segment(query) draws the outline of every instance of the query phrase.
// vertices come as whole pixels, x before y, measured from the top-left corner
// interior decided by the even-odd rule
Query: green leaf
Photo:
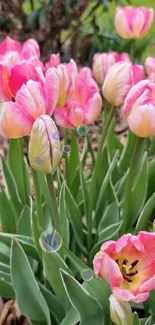
[[[136,217],[142,208],[144,204],[146,198],[147,190],[148,177],[147,164],[147,154],[145,153],[141,163],[141,169],[136,179],[131,192],[131,196],[130,213],[130,218],[129,222],[131,226],[134,221],[135,221]]]
[[[154,209],[155,205],[155,192],[146,203],[141,212],[136,225],[135,233],[137,233],[142,230],[146,230],[149,219]]]
[[[89,195],[86,181],[84,177],[84,172],[81,164],[80,169],[80,177],[82,192],[84,201],[85,215],[88,219],[89,212]],[[87,224],[88,222],[88,221],[87,219]]]
[[[10,274],[10,268],[7,264],[0,262],[0,271]]]
[[[69,189],[66,184],[65,189],[65,195],[67,207],[68,212],[70,221],[71,222],[75,237],[76,240],[80,248],[85,252],[85,248],[83,245],[83,230],[82,217],[81,215],[78,207]]]
[[[51,325],[50,316],[48,308],[45,299],[41,293],[30,266],[28,259],[19,243],[13,239],[11,255],[11,275],[13,284],[16,294],[16,298],[18,302],[19,307],[23,315],[24,315],[33,322],[34,321],[44,322],[46,324]]]
[[[74,308],[79,312],[81,320],[80,324],[83,325],[89,324],[90,325],[104,325],[104,312],[101,306],[97,301],[97,300],[92,297],[82,286],[78,281],[77,281],[70,275],[63,270],[61,270],[61,275],[63,283],[65,289],[69,299]]]
[[[49,228],[51,224],[52,227],[53,221],[53,209],[51,204],[51,200],[48,186],[45,174],[41,173],[38,173],[38,177],[41,191],[47,206],[49,211]]]
[[[116,202],[112,202],[111,204],[107,206],[107,207],[99,224],[98,229],[98,233],[99,233],[104,229],[109,226],[118,222],[119,220],[119,213],[118,206]]]
[[[80,320],[80,317],[78,312],[72,307],[68,310],[68,311],[65,317],[60,324],[61,325],[73,325],[77,324]]]
[[[11,284],[8,282],[0,278],[0,296],[4,298],[15,299],[15,295],[14,290]]]
[[[6,195],[6,194],[2,188],[1,187],[0,196],[0,213],[2,226],[3,232],[12,233],[16,233],[16,213],[14,207],[11,202]]]
[[[133,325],[140,325],[140,321],[136,312],[134,312]]]
[[[128,168],[130,164],[131,159],[135,145],[135,144],[137,137],[131,132],[129,132],[128,141],[126,147],[125,145],[121,155],[119,163],[119,169],[122,174],[124,174],[124,173]]]
[[[10,198],[13,204],[16,211],[17,216],[17,220],[18,219],[22,209],[22,205],[21,198],[20,200],[18,189],[15,180],[11,171],[8,167],[7,163],[5,161],[1,155],[1,161],[4,177],[5,175],[5,179]]]
[[[150,198],[153,194],[154,192],[155,194],[155,179],[154,175],[155,167],[155,158],[152,159],[152,160],[148,162],[148,185],[147,198]]]
[[[114,241],[114,239],[117,240],[119,236],[119,231],[122,225],[122,221],[111,225],[104,229],[99,233],[99,241],[105,241],[113,239]]]
[[[9,147],[8,158],[9,166],[15,179],[21,199],[25,204],[29,204],[30,186],[30,181],[27,164],[24,159],[23,148],[23,139],[11,139],[10,142]]]
[[[21,236],[22,234],[28,236],[32,236],[31,226],[30,213],[30,208],[27,206],[25,206],[22,211],[19,219],[17,227],[18,231],[18,232]]]
[[[61,221],[60,228],[61,226],[61,234],[63,242],[66,247],[69,247],[70,233],[69,226],[69,222],[66,209],[65,194],[65,182],[63,182],[61,188],[59,198],[59,210]]]
[[[65,312],[63,307],[56,295],[55,295],[41,284],[39,282],[38,284],[40,288],[41,292],[45,299],[47,304],[50,311],[54,316],[58,323],[60,323],[65,316]]]

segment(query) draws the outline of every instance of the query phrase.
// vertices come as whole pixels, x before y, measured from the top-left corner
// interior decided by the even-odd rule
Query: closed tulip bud
[[[100,88],[101,86],[102,88],[103,83],[108,72],[113,65],[118,62],[123,61],[130,60],[130,58],[128,54],[126,53],[119,54],[119,53],[112,51],[111,51],[107,53],[96,53],[93,59],[93,70],[94,76]]]
[[[136,8],[131,6],[127,6],[123,8],[117,8],[116,10],[115,21],[115,25],[117,32],[122,38],[127,39],[134,39],[141,38],[148,34],[152,24],[154,16],[154,10],[151,8],[142,7]]]
[[[29,145],[29,158],[31,167],[40,172],[49,173],[53,172],[54,169],[58,166],[61,154],[60,151],[60,143],[58,131],[56,126],[54,122],[49,116],[45,115],[42,115],[38,118],[37,118],[33,125],[30,138]]]
[[[110,301],[110,315],[113,322],[117,325],[132,325],[133,323],[133,316],[131,308],[129,303],[124,301],[120,301],[114,294],[112,294],[109,299]]]

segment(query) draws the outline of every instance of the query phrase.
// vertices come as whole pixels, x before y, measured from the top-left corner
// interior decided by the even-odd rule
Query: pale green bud
[[[110,315],[113,322],[117,325],[132,325],[133,323],[133,316],[130,304],[128,302],[119,300],[114,294],[112,294],[109,299],[110,301]]]
[[[54,169],[58,166],[60,159],[61,155],[60,148],[60,143],[59,134],[56,126],[54,122],[49,115],[42,115],[38,118],[37,118],[33,125],[30,138],[29,145],[29,158],[31,167],[40,172],[49,173],[53,172]]]

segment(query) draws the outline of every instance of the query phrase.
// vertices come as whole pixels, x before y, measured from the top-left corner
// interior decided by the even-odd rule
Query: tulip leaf
[[[49,211],[50,218],[49,222],[51,225],[52,227],[53,223],[53,210],[51,202],[51,199],[48,186],[45,174],[41,173],[38,173],[38,177],[40,185],[40,190],[41,188],[42,194],[43,196]]]
[[[69,227],[69,222],[67,214],[65,198],[65,182],[63,182],[60,190],[59,201],[59,210],[61,221],[60,228],[61,226],[61,234],[63,242],[66,247],[69,247],[70,234]]]
[[[88,219],[89,211],[89,195],[86,181],[84,175],[83,169],[82,168],[82,164],[80,167],[80,177],[82,192],[84,201],[85,215]],[[87,226],[89,221],[90,220],[87,220]]]
[[[113,239],[113,240],[117,240],[119,236],[119,231],[122,225],[122,221],[111,225],[104,229],[99,233],[99,241],[105,241]]]
[[[15,179],[22,202],[26,204],[29,204],[30,186],[30,179],[28,171],[27,163],[24,158],[23,149],[23,139],[11,139],[10,142],[9,147],[8,158],[9,166]]]
[[[67,185],[65,187],[65,195],[69,217],[74,233],[76,240],[80,248],[85,252],[85,248],[83,245],[83,232],[82,217],[78,207]]]
[[[19,234],[22,235],[22,234],[26,236],[32,236],[31,226],[30,213],[30,208],[27,206],[25,206],[22,211],[17,225],[17,229]]]
[[[152,160],[148,162],[148,186],[147,197],[149,198],[151,197],[154,192],[155,194],[155,179],[154,175],[155,167],[155,158],[152,159]]]
[[[124,175],[124,172],[128,169],[133,152],[135,145],[135,144],[137,137],[131,132],[129,132],[128,141],[122,152],[119,162],[119,169],[122,175],[123,173]]]
[[[54,316],[58,323],[60,323],[65,316],[65,312],[63,307],[56,295],[55,295],[44,286],[42,284],[38,283],[38,284],[40,288],[41,292],[45,299],[47,304],[50,311]]]
[[[60,270],[63,283],[65,289],[69,299],[74,308],[79,312],[80,316],[80,324],[83,325],[87,324],[92,325],[104,325],[104,311],[103,309],[96,299],[91,296],[86,289],[83,288],[81,284],[70,275],[66,272],[64,270]]]
[[[136,312],[134,312],[133,317],[133,325],[140,325],[140,321]]]
[[[61,325],[73,325],[77,324],[80,320],[80,316],[78,312],[72,307],[68,310],[68,311],[65,317],[60,324]]]
[[[146,203],[141,212],[138,219],[135,231],[137,233],[142,230],[145,230],[147,226],[149,219],[154,209],[155,205],[155,192]]]
[[[14,290],[12,285],[4,279],[0,278],[0,296],[4,298],[15,299],[15,295]]]
[[[11,274],[12,280],[16,295],[16,298],[20,309],[23,315],[25,315],[32,323],[36,321],[42,322],[49,325],[51,324],[49,311],[45,300],[43,296],[40,291],[39,287],[36,281],[26,255],[25,255],[24,251],[20,245],[17,241],[13,240],[12,246],[11,257]]]
[[[3,232],[12,233],[16,233],[16,212],[12,203],[8,198],[6,195],[6,194],[2,188],[1,187],[0,194],[0,213],[2,226]]]
[[[7,163],[5,161],[1,155],[1,161],[4,177],[5,175],[5,179],[10,198],[13,204],[16,211],[17,219],[18,219],[22,209],[22,203],[20,199],[18,189],[15,180],[11,171],[8,167]]]
[[[119,220],[119,213],[118,206],[116,202],[113,202],[109,205],[108,205],[106,209],[100,222],[98,227],[98,231],[99,233],[104,229],[112,224],[114,224],[118,222]]]

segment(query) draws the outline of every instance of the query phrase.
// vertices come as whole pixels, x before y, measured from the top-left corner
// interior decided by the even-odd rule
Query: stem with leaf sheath
[[[40,188],[38,179],[38,175],[36,171],[32,168],[31,171],[32,169],[32,176],[35,190],[36,198],[36,205],[38,220],[39,225],[43,228],[44,220],[43,215],[42,204]]]
[[[53,212],[53,216],[54,226],[56,230],[60,233],[61,233],[60,230],[60,224],[59,213],[58,209],[56,196],[55,191],[54,185],[53,182],[53,178],[52,174],[46,174],[46,177],[49,190],[51,200],[51,204]]]

